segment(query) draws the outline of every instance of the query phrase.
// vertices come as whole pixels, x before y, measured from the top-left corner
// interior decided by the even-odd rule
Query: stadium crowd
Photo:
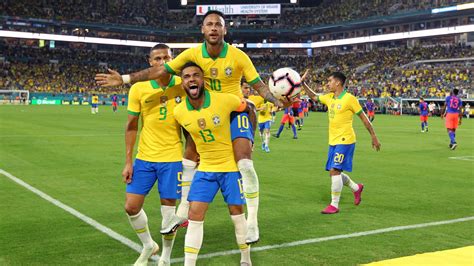
[[[270,73],[281,67],[291,67],[302,72],[307,68],[311,69],[309,82],[320,91],[325,84],[327,75],[334,71],[342,71],[348,75],[347,87],[354,94],[360,97],[393,97],[414,98],[418,97],[441,98],[453,88],[459,88],[462,97],[472,92],[472,88],[474,66],[461,62],[413,63],[418,60],[461,58],[474,57],[474,52],[471,47],[459,46],[433,46],[426,47],[387,49],[375,49],[369,52],[352,52],[336,53],[330,49],[319,50],[315,56],[308,57],[297,51],[295,56],[284,55],[280,52],[260,54],[250,50],[249,54],[263,79],[267,80]],[[81,93],[86,92],[102,94],[113,93],[125,94],[129,88],[124,86],[112,89],[96,86],[93,77],[95,73],[106,71],[107,67],[126,74],[147,67],[143,52],[138,55],[124,52],[99,52],[86,49],[58,48],[53,49],[43,48],[28,48],[17,46],[2,46],[1,57],[5,58],[1,62],[3,71],[0,86],[4,89],[20,89],[35,92],[64,93]]]
[[[49,19],[60,21],[79,21],[106,24],[145,26],[161,29],[194,28],[199,22],[194,8],[181,9],[178,13],[168,9],[167,0],[156,0],[124,1],[119,0],[99,1],[71,0],[62,1],[44,0],[30,2],[10,0],[6,0],[1,3],[2,16]],[[232,17],[235,27],[258,28],[268,27],[281,28],[296,28],[319,25],[339,23],[343,21],[358,20],[369,17],[391,15],[398,13],[459,4],[470,1],[466,0],[378,0],[371,1],[360,0],[324,0],[320,4],[312,7],[282,6],[282,16],[273,18],[265,16]]]

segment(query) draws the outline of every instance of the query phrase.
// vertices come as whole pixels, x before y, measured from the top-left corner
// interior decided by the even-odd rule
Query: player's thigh
[[[243,159],[251,159],[252,157],[252,148],[253,142],[246,138],[237,138],[232,141],[234,156],[235,161],[237,162]]]
[[[130,193],[126,193],[126,197],[125,208],[126,212],[130,215],[134,215],[136,214],[142,209],[145,198],[145,195],[136,194]]]
[[[354,144],[338,145],[331,146],[329,147],[327,163],[326,164],[326,170],[329,171],[332,169],[335,169],[341,171],[352,171],[352,166],[353,156],[355,148],[355,142]]]
[[[195,175],[191,184],[191,185],[187,200],[190,202],[196,201],[201,202],[205,202],[209,203],[212,202],[215,196],[219,189],[219,184],[217,181],[217,173],[212,172],[208,172],[196,171]]]
[[[158,179],[158,191],[161,199],[180,199],[181,195],[181,187],[182,165],[182,161],[172,162],[158,163],[157,168],[156,174]]]
[[[221,191],[225,201],[229,205],[245,205],[245,197],[243,189],[241,174],[238,172],[228,172],[226,173],[222,173],[219,177],[218,181],[220,185]]]
[[[144,161],[139,159],[135,159],[133,169],[132,178],[131,182],[127,184],[126,191],[128,193],[143,195],[147,195],[153,186],[157,179],[156,175],[156,171],[154,165],[156,163]]]
[[[284,124],[288,122],[290,118],[290,116],[286,114],[284,115],[283,116],[281,120],[281,124]]]
[[[232,112],[231,115],[231,139],[234,140],[238,138],[244,138],[248,139],[252,142],[254,141],[253,136],[253,132],[252,123],[251,123],[249,118],[249,114],[244,112]]]

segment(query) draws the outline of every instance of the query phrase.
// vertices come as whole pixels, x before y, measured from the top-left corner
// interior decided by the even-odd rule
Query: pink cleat
[[[361,195],[363,191],[364,187],[364,185],[362,184],[358,184],[359,189],[355,192],[353,192],[354,194],[354,203],[355,205],[359,205],[361,201]]]
[[[334,214],[339,212],[339,209],[335,207],[332,205],[328,205],[325,209],[320,212],[323,214]]]
[[[180,227],[185,228],[187,228],[189,224],[188,220],[185,220],[180,226]]]

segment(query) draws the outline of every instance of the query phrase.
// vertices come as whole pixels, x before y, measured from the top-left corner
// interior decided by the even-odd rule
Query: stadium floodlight
[[[185,6],[186,4],[187,6],[187,0],[181,0],[181,5]]]
[[[295,4],[297,3],[297,0],[290,0],[290,3]]]

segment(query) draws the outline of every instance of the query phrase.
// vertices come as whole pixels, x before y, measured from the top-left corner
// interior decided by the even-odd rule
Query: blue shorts
[[[246,203],[242,185],[242,180],[240,172],[206,172],[196,171],[196,172],[191,185],[188,197],[188,201],[192,202],[193,201],[205,202],[209,203],[212,202],[220,187],[220,189],[225,201],[228,205],[242,205]]]
[[[328,157],[326,165],[326,170],[328,171],[333,168],[338,170],[352,172],[352,164],[353,156],[355,148],[355,143],[351,144],[344,145],[344,144],[329,146]]]
[[[98,104],[91,104],[91,107],[94,108],[98,107]]]
[[[181,195],[181,185],[182,165],[182,161],[174,162],[150,162],[141,160],[137,158],[134,164],[132,179],[131,183],[127,184],[126,191],[128,193],[147,195],[157,180],[158,180],[158,191],[161,199],[180,199]]]
[[[244,112],[232,112],[231,115],[231,137],[232,141],[236,139],[237,138],[246,138],[252,141],[252,143],[254,142],[252,125],[250,121],[248,113]]]
[[[259,123],[259,130],[262,131],[265,129],[270,129],[271,123],[271,121],[267,121],[263,123]]]

